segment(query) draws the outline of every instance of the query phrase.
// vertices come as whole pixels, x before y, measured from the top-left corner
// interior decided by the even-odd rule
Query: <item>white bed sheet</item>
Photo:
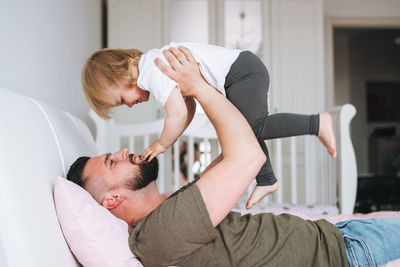
[[[241,212],[241,214],[245,214],[249,213],[256,214],[266,212],[272,213],[276,215],[283,213],[300,213],[311,217],[315,216],[326,215],[338,215],[339,211],[336,206],[317,204],[312,205],[300,204],[282,204],[262,202],[257,204],[251,210],[247,210],[244,202],[240,202],[234,207],[233,211]]]

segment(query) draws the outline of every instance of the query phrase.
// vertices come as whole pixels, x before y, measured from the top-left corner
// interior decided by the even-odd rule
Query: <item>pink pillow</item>
[[[129,236],[127,224],[113,215],[105,208],[97,203],[86,190],[62,177],[58,177],[54,189],[54,198],[59,222],[65,238],[71,250],[80,263],[85,266],[102,267],[114,267],[119,266],[123,267],[132,266],[143,266],[134,254],[130,251],[128,241]]]

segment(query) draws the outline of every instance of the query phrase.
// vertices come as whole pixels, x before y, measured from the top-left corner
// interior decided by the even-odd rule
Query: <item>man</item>
[[[167,75],[178,83],[183,94],[195,97],[201,105],[215,127],[221,144],[222,154],[203,172],[198,180],[186,186],[164,201],[157,190],[155,182],[157,175],[157,162],[154,158],[150,163],[142,162],[139,157],[129,153],[127,149],[93,158],[81,157],[73,164],[67,178],[81,185],[102,205],[130,225],[130,245],[132,252],[138,256],[146,266],[174,265],[183,266],[348,266],[347,258],[351,259],[350,265],[375,264],[381,265],[400,256],[400,222],[398,218],[377,221],[369,220],[346,221],[335,226],[324,220],[314,221],[305,221],[298,217],[285,214],[277,216],[271,214],[247,215],[243,216],[230,211],[250,184],[265,161],[265,157],[247,122],[237,109],[201,77],[197,64],[191,54],[185,49],[180,50],[172,49],[164,54],[171,65],[172,69],[158,60],[156,64]],[[376,253],[378,248],[384,253]]]

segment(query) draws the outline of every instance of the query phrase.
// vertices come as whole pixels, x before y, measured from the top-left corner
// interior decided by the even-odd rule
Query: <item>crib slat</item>
[[[110,152],[114,152],[120,149],[120,141],[121,137],[118,131],[114,130],[114,122],[115,121],[111,120],[109,125],[110,129],[109,135],[110,133],[111,139],[110,145],[111,147],[111,151],[106,151],[107,153]]]
[[[329,203],[336,206],[337,204],[337,186],[336,186],[338,182],[337,175],[338,165],[338,161],[333,159],[330,159],[329,170],[330,192],[331,192],[330,201]],[[335,136],[337,136],[336,134],[335,132]]]
[[[281,203],[283,202],[283,196],[282,189],[284,188],[283,181],[283,177],[282,172],[283,174],[282,165],[283,162],[282,157],[282,141],[281,139],[277,139],[275,140],[276,148],[276,157],[275,155],[276,163],[276,176],[280,184],[280,189],[279,189],[275,192],[276,196],[276,202],[280,204]]]
[[[144,146],[146,149],[149,145],[149,134],[145,134],[147,135],[144,135]]]
[[[129,136],[129,149],[131,153],[135,153],[135,141],[134,136]]]
[[[158,156],[159,162],[159,170],[160,170],[159,174],[159,178],[157,184],[158,184],[159,192],[165,192],[165,175],[164,170],[165,162],[165,158],[164,154],[162,154]]]
[[[317,145],[318,158],[320,159],[320,163],[318,167],[318,173],[319,187],[317,197],[317,202],[323,204],[327,203],[327,199],[328,193],[326,193],[328,186],[327,182],[327,178],[324,174],[324,171],[327,165],[327,160],[326,153],[321,153],[327,151],[322,151],[320,144]],[[323,193],[320,192],[325,192]]]
[[[338,188],[337,186],[339,181],[339,175],[338,177],[340,171],[339,167],[339,163],[338,156],[335,160],[331,160],[331,167],[332,169],[330,173],[330,178],[332,189],[331,204],[333,205],[337,205],[337,198]],[[337,113],[332,113],[332,114],[334,133],[337,139],[338,144],[339,144],[341,139],[337,137],[341,137],[340,136],[339,134],[340,124],[339,118]],[[337,145],[338,149],[339,145]],[[338,153],[340,153],[339,150]]]
[[[305,173],[304,174],[305,180],[304,184],[305,188],[304,193],[305,191],[305,200],[307,204],[311,203],[311,197],[310,180],[309,178],[311,174],[310,162],[311,158],[311,152],[308,150],[311,150],[310,145],[310,139],[306,136],[304,139],[304,155],[305,159],[304,160],[305,164],[304,169]]]
[[[180,171],[179,152],[179,139],[174,143],[173,147],[174,155],[174,166],[173,170],[174,176],[174,189],[175,191],[179,189],[180,187],[180,181],[179,177],[180,175]]]
[[[296,141],[296,137],[291,137],[290,140],[290,147],[291,171],[291,200],[293,204],[297,204],[297,190],[298,192],[297,183],[297,158]]]
[[[188,141],[188,149],[187,147],[188,155],[188,174],[184,174],[184,175],[188,175],[188,180],[189,182],[193,181],[194,177],[193,171],[194,155],[194,138],[191,136],[189,136]]]
[[[122,136],[117,133],[114,133],[115,138],[113,138],[114,142],[113,140],[113,150],[111,151],[115,152],[121,149],[121,138]]]
[[[208,138],[204,138],[203,141],[204,141],[205,153],[204,152],[206,165],[207,167],[211,162],[211,160],[209,148],[209,140]]]
[[[305,154],[305,199],[307,204],[312,204],[317,202],[317,197],[318,193],[317,186],[317,180],[316,176],[318,167],[316,163],[317,159],[317,155],[316,144],[315,145],[316,138],[309,136],[305,136],[304,148]]]

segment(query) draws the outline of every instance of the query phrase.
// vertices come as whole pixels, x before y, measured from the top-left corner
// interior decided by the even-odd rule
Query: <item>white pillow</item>
[[[62,177],[58,177],[54,189],[54,198],[58,217],[61,228],[69,246],[74,255],[83,266],[90,267],[119,267],[143,266],[137,258],[131,251],[129,247],[128,240],[129,236],[127,224],[113,215],[105,208],[97,203],[86,190]]]

